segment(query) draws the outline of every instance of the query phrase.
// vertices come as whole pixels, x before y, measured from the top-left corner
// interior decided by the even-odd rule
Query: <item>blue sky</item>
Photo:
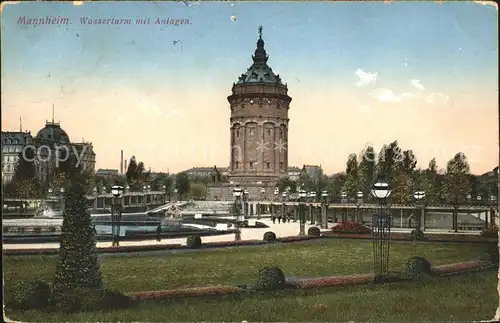
[[[124,96],[116,87],[137,91],[146,96],[164,93],[162,100],[173,104],[192,118],[188,125],[198,127],[196,114],[213,113],[214,123],[221,128],[213,139],[219,146],[227,143],[228,106],[225,97],[230,94],[231,84],[249,67],[257,38],[257,27],[262,24],[270,65],[288,85],[293,101],[290,113],[295,119],[309,123],[309,127],[291,119],[291,139],[296,138],[295,151],[300,148],[300,132],[314,130],[314,119],[307,121],[310,106],[316,106],[320,115],[332,110],[331,123],[334,127],[340,113],[349,114],[357,106],[384,109],[369,101],[368,89],[387,88],[395,95],[410,90],[410,80],[420,80],[430,92],[445,93],[453,105],[428,113],[436,118],[436,127],[430,130],[430,138],[442,138],[444,144],[450,129],[437,126],[439,118],[455,113],[459,104],[473,106],[475,102],[485,108],[479,113],[483,118],[498,118],[496,100],[498,88],[497,10],[493,7],[467,2],[436,3],[429,1],[403,3],[359,2],[204,2],[188,7],[181,3],[169,2],[96,2],[75,6],[70,3],[20,3],[4,7],[2,14],[2,127],[17,127],[20,113],[30,128],[40,128],[54,101],[59,105],[86,106],[102,114],[105,103],[111,115],[112,96]],[[58,112],[70,135],[90,137],[99,144],[100,131],[77,125],[74,120],[80,111]],[[101,18],[151,18],[151,25],[81,25],[80,17]],[[43,17],[48,15],[68,17],[72,25],[19,26],[17,22],[20,16]],[[161,26],[152,24],[156,17],[190,19],[191,25]],[[372,141],[380,145],[387,137],[399,135],[395,129],[393,135],[388,131],[379,138],[364,138],[352,143],[352,152],[362,148],[361,142]],[[357,70],[378,75],[368,87],[357,87]],[[101,142],[102,166],[110,167],[115,155],[106,157],[110,147]],[[411,113],[423,115],[414,101],[399,122],[412,118]],[[205,163],[226,163],[227,154],[222,152]],[[300,164],[305,151],[293,156],[290,149],[290,162]],[[194,91],[206,95],[206,107],[203,100],[193,101]],[[476,142],[484,142],[481,137],[492,137],[489,132],[477,134]],[[88,93],[101,100],[99,104],[81,101],[90,99]],[[327,161],[321,161],[321,148],[310,148],[318,150],[316,162],[328,165]],[[328,136],[344,135],[346,129],[331,131]],[[331,165],[332,170],[343,167],[343,160]],[[128,148],[134,151],[143,149],[138,142]],[[350,138],[360,138],[360,132],[345,134]],[[363,122],[376,124],[373,114]],[[164,168],[160,161],[151,162],[156,168]],[[465,131],[461,136],[470,138],[471,134]],[[476,124],[484,123],[483,119],[476,119]],[[400,136],[417,137],[409,133]],[[498,149],[490,145],[485,150]],[[183,44],[172,44],[179,39]]]

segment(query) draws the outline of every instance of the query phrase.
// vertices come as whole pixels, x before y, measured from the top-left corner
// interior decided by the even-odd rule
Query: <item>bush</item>
[[[405,274],[407,277],[418,280],[430,277],[432,273],[431,266],[430,262],[426,259],[418,256],[415,256],[408,259],[406,263]]]
[[[278,267],[266,267],[259,270],[256,282],[255,281],[254,287],[255,289],[264,290],[275,290],[283,288],[285,285],[285,276],[282,270]]]
[[[485,238],[493,238],[498,239],[498,226],[494,225],[490,227],[486,229],[485,229],[481,232],[481,236]]]
[[[50,285],[44,282],[40,281],[30,281],[28,282],[19,282],[14,285],[10,293],[10,297],[7,301],[7,305],[10,307],[20,309],[45,309],[49,304],[49,299],[51,294],[51,290]]]
[[[35,232],[33,233],[41,233],[42,231],[43,230],[39,227],[35,227],[33,231]]]
[[[276,234],[274,232],[268,231],[269,232],[265,232],[263,236],[263,240],[267,242],[275,242],[277,237],[276,238]]]
[[[202,245],[202,241],[200,236],[194,235],[192,235],[187,237],[186,244],[187,248],[192,249],[197,249],[201,247]]]
[[[418,229],[413,229],[415,230],[412,230],[410,235],[411,239],[411,240],[416,241],[422,241],[426,240],[425,237],[424,232],[422,230]]]
[[[3,227],[3,233],[8,233],[10,228],[8,227]]]
[[[499,249],[498,244],[495,240],[495,242],[491,242],[487,243],[487,253],[489,257],[489,259],[488,259],[491,263],[497,267],[499,266]]]
[[[131,298],[123,294],[123,293],[112,290],[104,289],[76,288],[67,290],[59,294],[51,299],[52,309],[53,310],[69,313],[80,311],[85,311],[104,310],[121,308],[125,308],[131,305]]]
[[[49,228],[49,231],[53,233],[57,231],[56,227],[52,226]]]
[[[320,235],[320,229],[317,227],[310,227],[308,230],[307,235],[310,236],[319,237]]]
[[[332,232],[336,233],[353,234],[367,234],[371,233],[371,229],[364,225],[358,222],[344,222],[338,224],[333,227],[332,228]]]

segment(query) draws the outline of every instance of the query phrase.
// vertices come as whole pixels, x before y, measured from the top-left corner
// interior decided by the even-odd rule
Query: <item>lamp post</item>
[[[342,212],[342,219],[341,221],[342,223],[347,222],[347,209],[343,209]],[[342,204],[347,202],[347,193],[344,191],[342,191],[341,194],[341,202]]]
[[[144,200],[146,211],[146,212],[149,211],[148,198],[148,190],[149,192],[151,187],[148,185],[144,185],[143,188],[144,196]]]
[[[243,220],[244,220],[248,217],[249,209],[248,205],[249,195],[249,191],[245,189],[243,191]]]
[[[261,188],[261,201],[264,201],[265,200],[265,196],[266,192],[265,188]],[[259,205],[260,210],[259,208],[257,215],[257,219],[260,219],[260,216],[263,211],[263,208],[266,206]]]
[[[112,212],[111,216],[112,218],[112,246],[119,246],[120,230],[121,215],[122,209],[121,198],[123,191],[123,187],[118,185],[114,185],[116,186],[112,186],[111,191],[113,195]]]
[[[310,203],[310,224],[313,225],[315,224],[315,220],[313,214],[312,204],[314,201],[315,196],[316,194],[314,192],[310,191],[307,194],[309,205]]]
[[[60,208],[62,215],[64,212],[64,194],[65,190],[64,188],[60,188],[60,194],[61,192],[60,199]]]
[[[360,207],[363,202],[363,199],[364,195],[362,191],[358,191],[357,194],[357,204],[356,202],[357,210],[357,220],[360,224],[361,223],[363,222],[360,210]]]
[[[305,235],[305,206],[304,199],[306,198],[307,194],[305,190],[304,189],[300,189],[298,194],[299,196],[299,224],[300,226],[299,235]]]
[[[490,195],[490,206],[491,204],[490,213],[491,226],[495,225],[496,223],[495,219],[496,217],[495,210],[495,206],[497,206],[497,197],[494,195]]]
[[[237,187],[233,188],[233,196],[235,197],[234,204],[234,214],[236,218],[235,225],[236,232],[235,236],[235,240],[237,241],[241,240],[241,234],[239,229],[240,213],[241,215],[240,208],[240,200],[243,193],[243,191],[240,187]]]
[[[324,190],[321,192],[322,204],[321,222],[321,226],[324,228],[328,228],[328,205],[329,207],[328,199],[328,195],[329,197],[328,191]]]
[[[422,230],[421,229],[421,224],[422,218],[424,211],[424,203],[425,195],[426,195],[424,191],[417,191],[413,194],[416,204],[416,206],[417,210],[420,206],[421,211],[419,215],[416,216],[416,220],[415,229],[418,231]]]
[[[469,193],[467,196],[467,202],[470,204],[472,200],[472,195]]]
[[[386,199],[391,195],[391,189],[389,185],[383,181],[379,181],[373,185],[371,192],[373,196],[377,198],[379,203],[379,214],[372,217],[373,251],[374,277],[374,283],[383,283],[385,280],[388,272],[389,252],[390,230],[391,223],[390,217],[384,209],[386,204]]]
[[[180,199],[178,193],[179,191],[176,187],[174,190],[174,195],[176,196],[177,202],[180,202]]]
[[[481,204],[482,200],[482,196],[480,195],[479,194],[476,198],[477,204]]]
[[[167,187],[166,185],[162,185],[163,193],[164,191],[163,203],[166,203],[167,199]]]

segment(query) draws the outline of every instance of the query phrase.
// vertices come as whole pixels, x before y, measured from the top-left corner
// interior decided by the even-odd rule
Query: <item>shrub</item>
[[[275,290],[283,288],[285,285],[285,276],[282,270],[278,267],[266,267],[259,270],[256,282],[255,281],[254,287],[255,289],[264,290]]]
[[[416,241],[423,241],[425,240],[425,236],[423,231],[419,229],[415,229],[413,230],[412,230],[410,235],[411,239],[411,240]]]
[[[320,229],[317,227],[310,227],[308,230],[307,235],[310,236],[319,237],[320,235]]]
[[[51,290],[50,285],[44,282],[40,281],[30,281],[28,282],[21,282],[15,283],[10,293],[10,296],[7,300],[7,305],[10,307],[20,309],[45,309],[49,304],[49,299],[51,294]]]
[[[481,236],[485,238],[493,238],[498,239],[498,226],[494,225],[492,225],[492,226],[486,229],[485,229],[481,232]]]
[[[371,229],[364,225],[358,222],[344,222],[338,224],[333,227],[332,228],[332,232],[336,233],[353,234],[367,234],[371,233]]]
[[[408,259],[406,263],[405,274],[407,277],[418,280],[426,278],[431,276],[432,272],[431,270],[431,266],[430,262],[426,259],[418,256],[415,256]]]
[[[41,233],[42,229],[39,227],[35,227],[33,231],[35,232],[33,233]]]
[[[122,293],[113,290],[103,289],[84,288],[78,287],[60,293],[51,299],[52,309],[58,311],[70,313],[81,311],[105,310],[110,309],[125,308],[131,305],[131,298]]]
[[[277,237],[276,238],[276,234],[274,232],[268,231],[269,232],[265,232],[263,236],[263,240],[267,242],[275,242]]]
[[[197,249],[201,247],[202,245],[202,241],[200,236],[194,235],[192,235],[187,237],[186,244],[187,248],[192,249]]]
[[[3,233],[8,233],[10,228],[8,227],[3,227]]]
[[[49,231],[53,233],[56,232],[57,228],[56,230],[56,227],[52,226],[49,228]]]
[[[498,244],[495,240],[495,242],[488,242],[486,246],[487,250],[487,255],[488,253],[489,259],[488,260],[494,265],[498,267],[499,265],[499,249]]]

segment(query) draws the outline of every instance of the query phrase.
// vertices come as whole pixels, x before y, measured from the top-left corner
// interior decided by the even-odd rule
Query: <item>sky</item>
[[[489,171],[499,164],[498,76],[497,11],[495,7],[469,2],[410,2],[406,3],[340,2],[227,2],[116,2],[72,3],[36,2],[2,5],[1,22],[1,101],[2,131],[17,131],[21,126],[35,134],[51,119],[53,103],[56,118],[73,142],[92,141],[96,155],[96,168],[119,169],[122,148],[126,159],[134,155],[153,171],[178,172],[196,166],[229,166],[229,126],[230,108],[227,100],[233,83],[251,64],[258,37],[258,26],[262,25],[268,63],[287,85],[291,97],[288,145],[289,166],[321,165],[328,174],[344,171],[349,153],[357,153],[372,144],[377,152],[385,145],[397,139],[402,149],[412,149],[418,160],[417,167],[425,168],[434,156],[441,169],[459,151],[467,156],[473,173],[480,174]],[[19,25],[20,19],[47,17],[69,18],[69,24]],[[131,19],[131,25],[81,24],[84,17],[91,19]],[[190,23],[176,25],[156,25],[156,18],[182,19]],[[150,24],[136,24],[136,19],[150,18]]]

